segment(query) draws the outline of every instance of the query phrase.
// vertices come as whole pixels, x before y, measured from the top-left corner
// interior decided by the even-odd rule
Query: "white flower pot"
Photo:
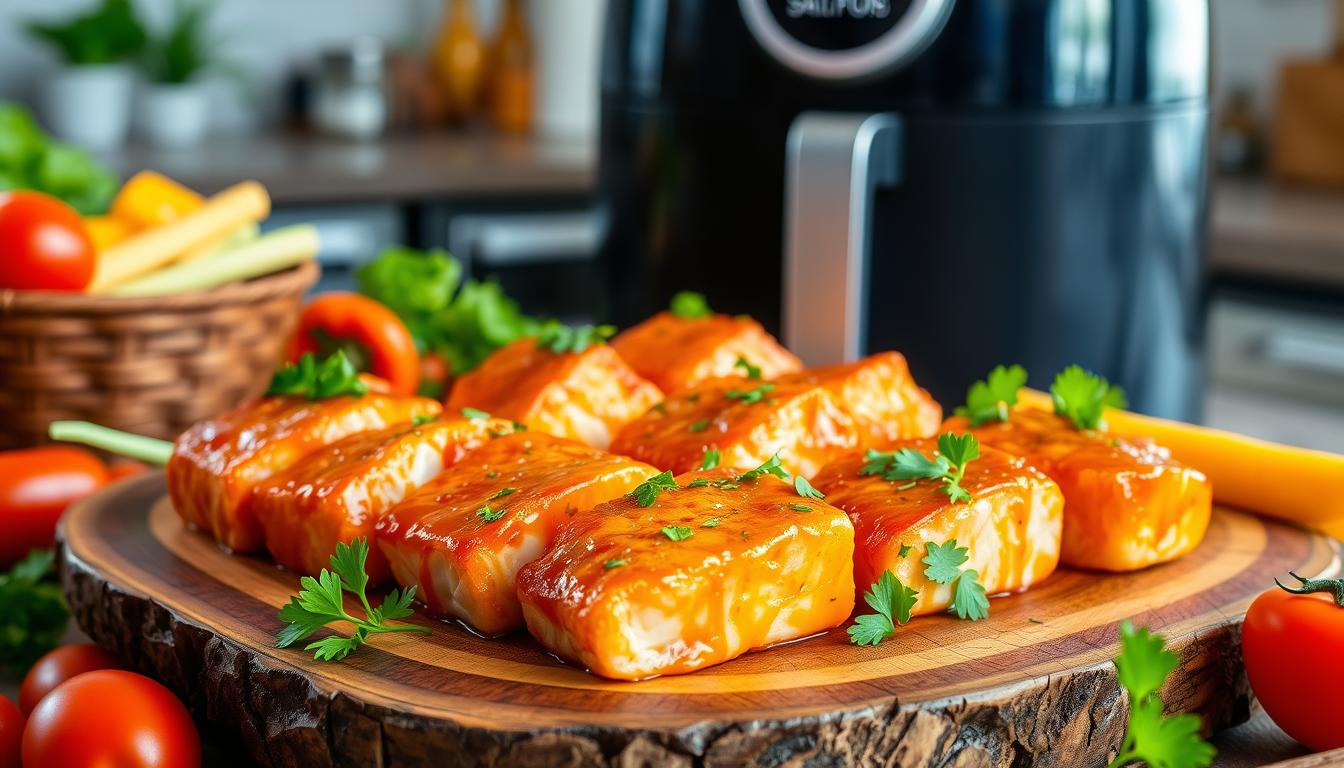
[[[200,144],[206,135],[209,121],[208,92],[199,82],[176,85],[147,84],[141,91],[140,100],[137,111],[137,125],[139,134],[153,144],[171,147],[188,147]]]
[[[132,71],[124,65],[89,65],[62,68],[47,81],[43,93],[43,113],[48,126],[58,138],[93,150],[112,149],[124,143],[129,129],[134,79]]]

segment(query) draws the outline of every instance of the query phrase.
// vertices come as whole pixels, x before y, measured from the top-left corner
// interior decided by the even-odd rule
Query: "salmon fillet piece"
[[[937,433],[942,420],[942,408],[927,392],[915,383],[904,356],[897,352],[891,351],[873,355],[852,363],[812,368],[779,377],[779,383],[805,383],[825,387],[833,393],[861,430],[863,447],[881,448],[901,439],[932,436]]]
[[[1076,429],[1067,418],[1045,411],[1020,406],[1012,411],[1009,421],[982,425],[972,431],[982,443],[1018,455],[1052,478],[1063,491],[1065,502],[1061,561],[1068,566],[1105,571],[1131,571],[1180,557],[1198,545],[1207,529],[1212,507],[1212,486],[1203,474],[1172,459],[1169,452],[1153,443]],[[965,419],[951,419],[947,428],[965,429]]]
[[[752,649],[813,635],[843,624],[854,608],[853,531],[846,513],[826,503],[798,496],[790,485],[772,476],[733,483],[733,470],[719,469],[676,476],[680,490],[665,490],[646,508],[628,495],[575,515],[546,554],[520,571],[517,589],[529,631],[549,649],[597,674],[627,680],[689,672],[732,659]]]
[[[640,375],[652,382],[665,392],[672,392],[710,378],[725,377],[744,372],[736,365],[739,358],[759,368],[764,379],[802,369],[800,361],[751,318],[716,314],[701,318],[685,318],[663,311],[621,333],[610,343],[616,352]]]
[[[968,463],[961,484],[974,498],[969,502],[954,502],[935,480],[889,481],[880,474],[862,474],[866,457],[852,456],[824,467],[813,482],[825,494],[827,502],[846,511],[855,529],[855,581],[858,592],[863,592],[887,571],[920,594],[911,614],[919,615],[945,611],[952,602],[953,586],[926,579],[923,560],[929,543],[942,545],[954,539],[959,547],[968,547],[966,569],[974,569],[988,594],[1020,591],[1046,578],[1056,569],[1060,554],[1064,498],[1057,484],[1019,458],[995,449],[982,447],[980,457]],[[892,449],[910,448],[934,459],[936,440],[919,438],[894,444]]]
[[[766,382],[744,378],[710,379],[673,394],[666,401],[627,425],[613,442],[611,450],[677,473],[699,469],[707,448],[720,450],[722,466],[744,469],[758,466],[778,452],[784,466],[809,478],[824,465],[861,447],[859,428],[827,388],[804,383]]]
[[[394,578],[405,587],[414,586],[432,613],[459,619],[484,635],[501,635],[524,625],[514,583],[519,569],[549,548],[558,529],[578,512],[625,493],[658,472],[653,467],[562,438],[526,432],[498,438],[477,449],[386,512],[375,528],[376,544],[390,562]]]
[[[558,354],[537,345],[535,339],[521,339],[491,354],[479,367],[458,379],[446,404],[450,412],[469,407],[523,423],[530,429],[583,442],[597,448],[606,448],[618,430],[662,399],[662,390],[638,375],[607,344],[594,344],[583,351]]]
[[[514,432],[513,423],[498,419],[450,418],[418,425],[404,424],[349,436],[311,454],[260,484],[254,492],[253,510],[263,529],[267,548],[277,563],[299,574],[316,576],[327,564],[336,544],[372,535],[375,524],[390,507],[461,459],[465,454],[496,437]],[[379,584],[391,577],[387,562],[378,548],[370,548],[366,569],[372,583]]]
[[[175,509],[188,524],[212,535],[222,545],[236,552],[253,552],[263,545],[263,531],[251,508],[255,485],[284,470],[303,457],[349,435],[440,414],[440,403],[426,398],[404,398],[372,393],[359,397],[343,396],[316,401],[293,397],[271,397],[243,404],[217,417],[196,423],[178,438],[167,466],[167,487]]]

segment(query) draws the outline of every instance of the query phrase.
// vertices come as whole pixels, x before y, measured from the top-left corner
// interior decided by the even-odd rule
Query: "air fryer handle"
[[[870,114],[806,112],[795,118],[788,132],[786,151],[786,190],[784,220],[783,329],[785,344],[811,366],[855,360],[865,350],[865,286],[871,240],[875,188],[895,184],[899,177],[901,120],[893,113]]]

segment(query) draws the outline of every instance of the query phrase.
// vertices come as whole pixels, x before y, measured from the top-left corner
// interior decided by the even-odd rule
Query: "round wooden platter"
[[[1251,599],[1289,569],[1310,576],[1339,570],[1339,544],[1331,539],[1231,510],[1218,509],[1203,545],[1177,562],[1126,575],[1104,575],[1062,570],[1027,593],[992,600],[990,619],[974,623],[943,616],[918,618],[878,647],[853,647],[842,630],[759,652],[695,674],[628,683],[603,680],[555,660],[524,634],[488,641],[449,623],[415,617],[434,633],[383,636],[340,663],[318,663],[302,650],[275,650],[276,611],[297,588],[297,578],[261,558],[232,556],[181,524],[165,498],[161,473],[122,482],[75,506],[63,520],[62,578],[73,611],[85,633],[175,689],[203,721],[235,737],[258,763],[270,766],[586,765],[768,765],[1104,766],[1120,743],[1128,710],[1113,674],[1119,623],[1128,617],[1166,635],[1182,662],[1164,690],[1168,707],[1200,713],[1211,730],[1244,720],[1250,699],[1239,652],[1240,619]]]

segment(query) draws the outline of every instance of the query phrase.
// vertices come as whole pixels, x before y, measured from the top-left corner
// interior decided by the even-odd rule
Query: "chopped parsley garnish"
[[[485,477],[489,479],[493,479],[498,476],[498,472],[493,470],[485,472]]]
[[[708,528],[714,528],[718,526],[722,521],[722,517],[714,517],[708,519],[701,523],[701,527]]]
[[[717,468],[721,460],[721,452],[715,447],[712,446],[705,449],[700,468],[702,470],[707,470]]]
[[[713,314],[704,296],[699,293],[688,291],[681,291],[674,295],[670,301],[669,310],[671,314],[679,318],[693,320],[707,318]]]
[[[518,491],[518,488],[506,487],[507,488],[502,488],[491,497],[491,500],[496,500],[512,494]]]
[[[604,568],[608,570],[626,565],[628,561],[624,559],[615,558],[604,561]]]
[[[980,456],[979,443],[972,434],[959,435],[944,433],[938,437],[936,457],[931,460],[922,453],[910,448],[885,453],[870,448],[864,455],[865,463],[860,471],[860,475],[881,475],[888,481],[932,479],[942,481],[942,490],[955,502],[969,502],[974,497],[960,485],[968,463]],[[911,486],[901,486],[903,491]]]
[[[771,458],[761,465],[754,469],[748,471],[739,475],[734,479],[738,482],[752,481],[762,476],[768,474],[773,475],[779,478],[787,481],[790,475],[782,467],[778,451]]]
[[[493,509],[488,504],[483,506],[475,512],[476,516],[486,523],[494,522],[503,517],[505,513],[505,509]]]
[[[745,404],[753,404],[761,402],[766,396],[775,389],[775,384],[766,382],[748,390],[741,390],[734,388],[730,389],[725,392],[725,397],[730,400],[734,400],[739,401]]]
[[[796,475],[793,480],[794,489],[800,497],[823,500],[826,496],[813,486],[810,483],[806,478],[801,475]]]
[[[537,336],[536,344],[540,348],[547,349],[556,354],[575,353],[582,353],[592,346],[602,344],[615,335],[616,329],[613,325],[586,325],[571,327],[557,321],[551,320],[543,324]]]
[[[1128,619],[1120,626],[1121,653],[1115,660],[1118,681],[1129,693],[1130,713],[1125,734],[1117,757],[1109,764],[1109,768],[1117,768],[1139,762],[1161,768],[1203,768],[1211,764],[1217,751],[1200,737],[1201,718],[1193,713],[1165,715],[1159,692],[1164,682],[1178,664],[1178,655],[1164,649],[1164,639],[1159,635],[1151,635],[1146,628],[1135,629]]]
[[[669,539],[675,542],[679,542],[690,538],[693,534],[693,530],[687,526],[666,526],[661,529],[661,533]]]
[[[482,410],[471,407],[465,407],[460,410],[461,415],[470,420],[482,420],[491,418],[491,414]]]
[[[679,488],[674,479],[671,471],[665,471],[648,479],[636,487],[630,494],[640,507],[649,507],[653,505],[659,493],[665,490],[675,490]]]
[[[959,618],[977,620],[987,618],[989,605],[983,585],[979,583],[977,570],[961,568],[969,559],[967,547],[959,547],[954,539],[941,545],[931,542],[927,545],[926,556],[920,561],[927,566],[924,571],[925,577],[939,584],[953,585],[953,598],[948,611],[955,613]]]
[[[412,426],[421,426],[437,420],[438,416],[424,415],[419,415],[412,418]]]
[[[514,432],[524,432],[528,430],[528,428],[526,424],[516,421],[511,422]]]
[[[809,505],[795,503],[790,505],[789,508],[794,511],[804,512],[808,512],[812,511],[812,507],[808,506]]]
[[[898,553],[898,557],[905,558],[910,552],[913,548],[912,545],[907,544],[903,544],[900,548]]]
[[[744,369],[747,378],[753,380],[760,380],[762,377],[762,372],[760,368],[752,364],[744,356],[739,356],[734,364],[734,368],[740,368]]]
[[[698,478],[687,484],[686,488],[695,488],[704,487],[710,485],[710,481],[705,478]]]
[[[966,404],[955,409],[955,414],[967,418],[971,427],[976,427],[990,421],[1008,421],[1010,408],[1017,403],[1019,390],[1026,384],[1028,374],[1022,366],[1015,364],[1009,367],[1001,365],[995,367],[988,375],[986,380],[974,382],[968,390]]]
[[[1050,388],[1051,395],[1056,413],[1070,419],[1079,430],[1093,430],[1106,428],[1103,413],[1106,407],[1125,408],[1127,404],[1122,388],[1113,386],[1103,377],[1092,374],[1077,365],[1071,365],[1057,375]]]
[[[311,400],[319,400],[345,395],[360,397],[368,392],[368,386],[359,376],[359,371],[340,349],[318,363],[313,353],[304,353],[296,364],[286,363],[273,377],[266,394],[270,396],[301,396]]]
[[[704,431],[708,428],[709,422],[705,419],[701,419],[688,426],[688,431],[695,433]]]
[[[918,592],[907,587],[889,570],[884,572],[863,596],[865,601],[876,613],[858,616],[847,630],[853,644],[875,646],[895,633],[895,626],[907,623],[910,619],[912,609],[918,598]]]

